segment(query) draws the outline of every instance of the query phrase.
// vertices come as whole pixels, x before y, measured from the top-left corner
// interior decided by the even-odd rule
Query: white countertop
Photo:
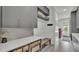
[[[18,47],[22,46],[26,44],[30,44],[29,43],[39,39],[43,39],[44,37],[30,36],[32,37],[23,38],[10,41],[9,41],[6,43],[0,43],[0,52],[4,52],[9,51]]]
[[[79,42],[79,33],[72,33],[72,37],[73,35]]]

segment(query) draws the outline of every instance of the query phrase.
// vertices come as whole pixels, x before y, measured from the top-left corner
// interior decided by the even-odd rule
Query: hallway
[[[58,39],[60,40],[56,39],[55,43],[57,43],[53,46],[54,45],[50,46],[49,46],[43,49],[42,52],[76,52],[74,48],[70,39],[71,38],[67,38],[67,37],[63,39]]]

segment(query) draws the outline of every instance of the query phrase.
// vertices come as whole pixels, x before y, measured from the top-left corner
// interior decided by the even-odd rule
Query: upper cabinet
[[[49,11],[48,7],[44,6],[38,6],[37,8],[37,12],[38,16],[37,14],[38,18],[44,19],[42,20],[48,21],[49,19]]]
[[[76,19],[76,27],[79,28],[79,7],[77,8]]]
[[[2,20],[1,19],[2,19],[1,15],[2,17],[2,7],[0,6],[0,29],[2,26]]]
[[[77,16],[76,11],[72,11],[71,14],[70,26],[70,33],[76,33],[77,32],[76,23],[76,14]]]
[[[37,7],[35,6],[3,6],[2,9],[2,27],[5,28],[36,28],[37,26]]]

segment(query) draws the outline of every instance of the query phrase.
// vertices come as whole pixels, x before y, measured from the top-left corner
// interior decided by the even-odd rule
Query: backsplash
[[[33,28],[2,28],[1,32],[2,31],[6,31],[5,32],[7,31],[7,36],[6,34],[7,38],[8,41],[17,39],[21,38],[28,37],[33,35]],[[1,38],[0,41],[1,43]]]

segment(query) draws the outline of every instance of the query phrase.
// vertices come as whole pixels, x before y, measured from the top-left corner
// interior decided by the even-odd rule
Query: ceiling
[[[57,15],[58,19],[69,18],[70,17],[70,13],[73,9],[75,7],[71,6],[56,6],[54,7]]]

